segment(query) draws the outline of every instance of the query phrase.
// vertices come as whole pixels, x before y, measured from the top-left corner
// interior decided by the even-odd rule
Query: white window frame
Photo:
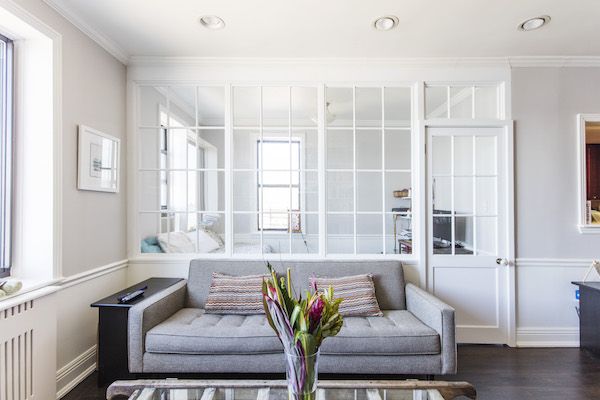
[[[12,262],[12,199],[13,177],[13,107],[14,91],[13,72],[14,48],[12,40],[0,34],[0,41],[4,43],[3,65],[0,69],[0,88],[2,89],[0,93],[0,165],[0,211],[2,215],[0,222],[0,278],[10,275],[10,270]]]
[[[578,175],[578,200],[579,220],[577,225],[580,233],[583,234],[600,234],[600,224],[589,224],[587,221],[587,188],[586,175],[587,171],[586,158],[586,122],[600,122],[600,114],[577,114],[577,139],[578,147],[577,145]]]

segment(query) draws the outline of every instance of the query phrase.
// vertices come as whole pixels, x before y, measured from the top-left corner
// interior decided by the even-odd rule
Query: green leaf
[[[296,304],[290,318],[290,324],[294,329],[295,323],[296,321],[301,311],[301,310],[300,306]]]

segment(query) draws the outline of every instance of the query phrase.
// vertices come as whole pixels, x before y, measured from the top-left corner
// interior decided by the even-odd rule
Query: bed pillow
[[[361,275],[349,276],[336,278],[322,277],[311,278],[316,280],[318,288],[322,290],[330,286],[334,287],[334,297],[344,298],[339,307],[339,311],[342,316],[353,317],[383,316],[377,301],[373,279],[371,274],[363,274]]]
[[[164,233],[157,235],[158,242],[161,249],[166,253],[195,253],[195,245],[193,241],[189,238],[185,232],[177,231],[176,232]]]
[[[198,239],[198,246],[197,253],[209,253],[214,251],[222,247],[223,245],[222,241],[218,240],[218,236],[214,232],[210,232],[204,229],[200,229],[197,231],[192,231],[187,233],[188,237],[194,245]]]
[[[205,306],[206,313],[217,314],[233,314],[246,315],[263,314],[262,283],[267,276],[263,275],[231,276],[213,271],[211,284]]]

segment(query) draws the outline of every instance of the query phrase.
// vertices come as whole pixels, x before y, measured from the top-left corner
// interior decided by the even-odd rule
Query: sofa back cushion
[[[404,289],[405,284],[402,266],[399,261],[389,260],[379,260],[375,261],[363,260],[344,261],[340,260],[311,260],[309,261],[273,261],[272,264],[276,271],[283,275],[288,267],[292,269],[292,277],[295,290],[305,292],[309,287],[309,280],[312,275],[331,278],[363,274],[372,274],[377,300],[382,310],[406,310],[405,294]],[[267,270],[265,261],[257,260],[218,260],[196,259],[191,261],[188,279],[188,294],[187,307],[204,308],[212,279],[212,272],[221,273],[236,276],[260,274],[265,274]]]

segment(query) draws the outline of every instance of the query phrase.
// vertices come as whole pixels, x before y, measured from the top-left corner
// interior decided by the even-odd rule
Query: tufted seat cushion
[[[177,312],[171,317],[148,331],[145,343],[146,351],[152,353],[189,354],[269,354],[282,352],[282,346],[263,315],[228,315],[206,314],[203,309],[186,308]],[[344,326],[338,336],[325,339],[321,350],[321,354],[352,354],[395,355],[440,354],[439,336],[435,331],[421,322],[409,312],[405,310],[384,311],[384,317],[347,317],[344,321]]]

